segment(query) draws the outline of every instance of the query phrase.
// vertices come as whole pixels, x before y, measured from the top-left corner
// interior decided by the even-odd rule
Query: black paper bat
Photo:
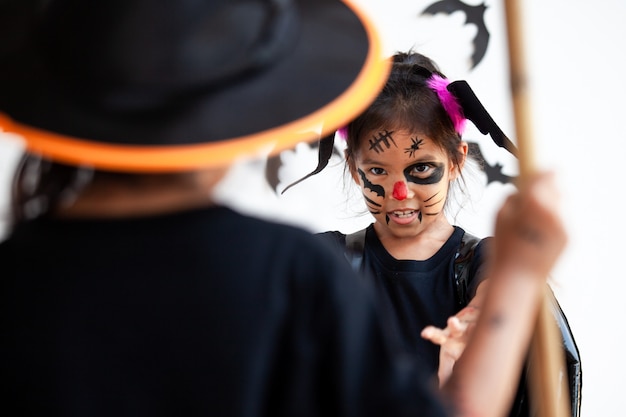
[[[276,193],[280,182],[279,175],[279,170],[282,165],[282,161],[279,153],[268,158],[266,162],[265,173],[265,178],[267,182],[270,186]]]
[[[333,154],[343,158],[343,156],[334,146],[334,141],[322,140],[321,141],[310,143],[309,147],[313,149],[317,148],[319,151],[319,159],[318,166],[315,170],[304,177],[292,183],[281,191],[282,194],[289,188],[299,183],[307,178],[320,172],[326,165]],[[267,182],[274,191],[278,194],[278,186],[281,181],[279,177],[279,171],[283,164],[280,155],[280,154],[267,158],[265,170],[265,178]]]
[[[489,41],[490,35],[485,24],[484,17],[485,11],[487,7],[484,3],[474,6],[468,5],[459,0],[441,0],[432,4],[422,11],[421,15],[435,15],[438,13],[443,13],[449,15],[457,11],[465,12],[466,18],[465,24],[474,24],[477,28],[477,33],[473,40],[474,51],[471,59],[472,61],[471,68],[475,68],[485,55]]]
[[[478,143],[472,142],[468,142],[469,149],[468,154],[477,160],[487,177],[487,185],[493,182],[499,182],[503,184],[511,183],[515,183],[516,177],[509,176],[502,173],[503,165],[497,162],[492,165],[488,164],[483,155]]]

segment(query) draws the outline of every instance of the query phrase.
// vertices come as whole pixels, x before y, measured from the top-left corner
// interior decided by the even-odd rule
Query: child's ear
[[[459,157],[458,160],[459,161],[458,166],[454,164],[451,160],[451,178],[449,179],[453,180],[459,177],[466,161],[469,149],[468,142],[462,141],[458,147],[458,153]]]

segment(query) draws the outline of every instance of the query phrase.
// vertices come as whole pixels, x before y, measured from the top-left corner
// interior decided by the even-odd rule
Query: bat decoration
[[[280,154],[278,154],[267,158],[265,169],[265,178],[267,182],[274,191],[278,193],[277,189],[280,182],[279,175],[279,171],[282,165],[282,162]]]
[[[484,134],[489,134],[496,145],[505,149],[518,158],[518,150],[514,143],[506,136],[487,111],[475,94],[467,82],[463,80],[459,80],[450,83],[447,88],[456,98],[463,110],[464,115],[467,119],[471,120],[476,127]]]
[[[469,149],[468,154],[474,158],[478,163],[487,176],[487,185],[494,182],[499,182],[503,184],[511,183],[514,184],[516,180],[516,177],[509,176],[502,173],[503,165],[497,162],[492,165],[488,164],[485,159],[478,143],[472,142],[468,142]]]
[[[281,193],[282,194],[288,189],[313,175],[319,173],[322,169],[326,167],[333,154],[343,158],[343,156],[334,146],[334,132],[333,134],[309,145],[312,148],[318,148],[318,165],[315,170],[298,180],[288,185]],[[280,182],[279,171],[282,166],[281,154],[280,154],[267,158],[265,170],[265,179],[273,190],[278,194],[278,186]]]
[[[471,68],[475,68],[481,61],[486,53],[490,35],[487,29],[484,19],[485,10],[488,8],[484,3],[474,6],[466,4],[459,0],[440,0],[432,4],[422,11],[421,15],[435,15],[439,13],[443,13],[449,15],[457,11],[465,13],[466,19],[465,24],[474,24],[477,28],[477,32],[473,40],[474,51],[471,58]]]

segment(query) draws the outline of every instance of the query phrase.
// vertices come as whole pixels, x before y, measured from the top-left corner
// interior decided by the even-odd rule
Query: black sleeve
[[[481,240],[477,245],[475,249],[472,261],[470,265],[468,288],[468,300],[471,300],[475,296],[478,285],[483,281],[488,278],[486,268],[487,252],[489,251],[489,247],[493,244],[493,237],[488,237]]]
[[[345,241],[346,235],[338,231],[327,231],[314,234],[318,239],[326,245],[331,248],[331,251],[338,253],[343,253],[345,250]]]

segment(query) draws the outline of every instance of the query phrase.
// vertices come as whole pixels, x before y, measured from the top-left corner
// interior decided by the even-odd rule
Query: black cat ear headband
[[[425,68],[418,66],[417,70],[425,75],[427,79],[427,85],[436,92],[444,108],[453,122],[457,133],[462,134],[466,120],[470,120],[483,135],[489,134],[496,145],[505,149],[517,158],[518,154],[516,146],[503,132],[489,114],[466,81],[462,80],[450,82],[445,78],[433,73]],[[286,192],[289,188],[322,171],[327,165],[332,155],[334,144],[334,133],[319,140],[318,165],[312,172],[287,186],[281,193]],[[338,136],[346,136],[346,128],[337,130]]]

